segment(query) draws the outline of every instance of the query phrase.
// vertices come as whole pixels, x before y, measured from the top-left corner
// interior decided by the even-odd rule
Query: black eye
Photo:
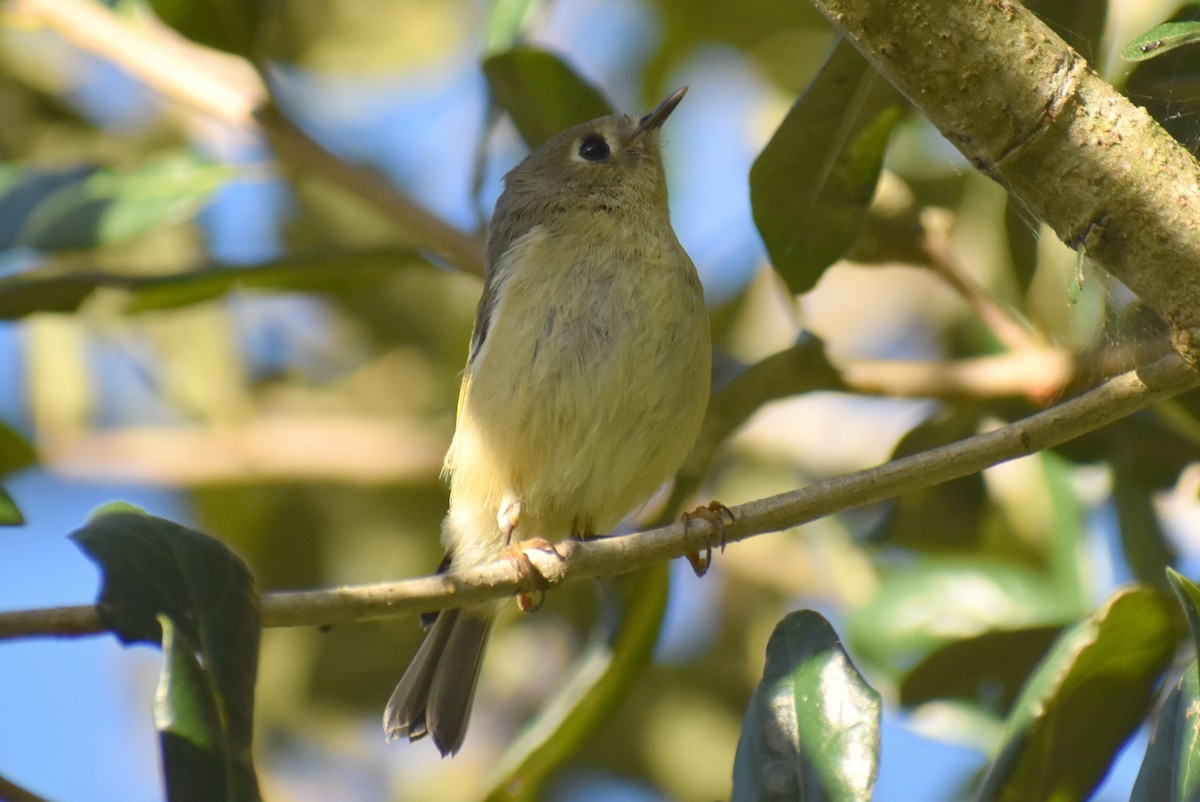
[[[609,145],[601,135],[597,134],[592,134],[587,137],[581,142],[578,153],[580,157],[588,161],[601,161],[607,159],[611,153]]]

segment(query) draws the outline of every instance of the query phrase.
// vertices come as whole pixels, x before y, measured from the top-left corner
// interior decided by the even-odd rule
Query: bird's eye
[[[578,153],[580,157],[587,161],[602,161],[608,158],[611,152],[608,144],[604,138],[598,134],[592,134],[585,138],[580,144]]]

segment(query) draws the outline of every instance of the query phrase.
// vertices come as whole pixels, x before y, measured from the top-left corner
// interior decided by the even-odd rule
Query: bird
[[[707,406],[712,363],[709,320],[698,272],[671,225],[659,130],[688,90],[683,86],[646,116],[607,115],[573,127],[543,142],[507,174],[488,227],[485,278],[460,389],[455,432],[444,462],[443,476],[450,478],[449,508],[441,529],[450,570],[464,570],[532,545],[608,533],[675,474],[697,438]],[[440,611],[387,704],[383,719],[386,739],[430,737],[443,756],[457,754],[465,738],[486,641],[501,602],[491,601]]]

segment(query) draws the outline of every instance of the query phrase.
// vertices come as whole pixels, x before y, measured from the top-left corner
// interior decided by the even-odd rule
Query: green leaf
[[[1140,60],[1126,79],[1123,94],[1132,98],[1141,106],[1175,138],[1182,143],[1194,143],[1195,131],[1194,121],[1200,110],[1200,48],[1190,47],[1156,48],[1146,55],[1155,57]],[[1183,4],[1167,24],[1200,24],[1200,8],[1192,4]]]
[[[262,0],[150,0],[150,4],[155,12],[161,19],[188,39],[210,47],[246,57],[252,62],[258,62],[258,42],[264,7]]]
[[[490,54],[510,49],[521,42],[525,37],[525,32],[532,21],[545,11],[548,4],[547,0],[492,0],[489,7],[486,28],[486,36],[485,53]]]
[[[846,40],[841,41],[750,168],[750,193],[754,219],[773,264],[795,294],[812,289],[827,267],[839,259],[854,243],[874,193],[890,133],[902,115],[903,99]]]
[[[578,75],[559,57],[549,52],[528,46],[520,46],[485,59],[482,66],[493,100],[509,114],[525,142],[533,148],[569,127],[612,113],[611,104],[596,87]]]
[[[13,499],[1,485],[0,487],[0,526],[19,526],[24,525],[25,521],[23,515]]]
[[[130,298],[123,311],[132,313],[175,308],[213,299],[237,290],[268,290],[310,292],[340,292],[385,281],[401,270],[433,269],[425,258],[413,251],[384,249],[324,255],[289,255],[274,261],[248,266],[215,263],[190,272],[163,276],[137,277],[100,273],[92,273],[41,277],[24,275],[0,280],[0,319],[16,319],[39,312],[72,312],[101,287],[129,291]]]
[[[6,425],[0,424],[0,476],[6,475],[30,466],[37,462],[37,453],[33,446],[23,437]]]
[[[0,249],[23,247],[51,251],[93,248],[121,243],[161,226],[185,220],[201,207],[208,197],[235,173],[232,167],[214,164],[185,152],[168,152],[149,159],[132,171],[120,171],[85,167],[53,172],[26,169],[0,195]]]
[[[1200,685],[1197,662],[1193,660],[1159,709],[1152,731],[1148,748],[1134,785],[1129,802],[1200,802],[1200,727],[1196,726],[1197,710],[1200,710]]]
[[[1149,712],[1156,683],[1172,658],[1175,645],[1169,614],[1162,597],[1147,588],[1129,587],[1117,591],[1100,610],[1063,634],[1025,686],[1009,718],[998,756],[987,773],[978,798],[979,802],[1026,802],[1086,799],[1104,777],[1116,753]]]
[[[620,608],[615,617],[619,622],[608,638],[596,639],[581,658],[571,680],[553,695],[537,718],[512,742],[501,758],[496,773],[488,785],[492,790],[486,798],[490,802],[544,799],[543,786],[550,773],[571,757],[594,731],[613,714],[649,665],[665,613],[668,588],[668,568],[665,562],[617,579],[612,600]]]
[[[1168,566],[1165,572],[1171,587],[1184,610],[1192,637],[1194,649],[1200,654],[1200,587],[1184,576]]]
[[[900,687],[900,704],[905,707],[913,707],[938,699],[958,699],[978,704],[993,714],[1002,716],[1008,713],[1021,688],[1062,630],[1060,626],[1042,626],[1010,630],[993,630],[974,637],[951,642],[932,651],[905,676]]]
[[[0,800],[4,800],[4,802],[47,802],[46,799],[24,788],[13,783],[0,775]]]
[[[813,610],[790,613],[776,627],[768,643],[763,678],[748,704],[734,762],[732,802],[790,802],[794,800],[851,802],[870,799],[878,771],[881,702],[879,694],[865,682],[849,658],[831,625]]]
[[[171,802],[220,798],[232,802],[255,802],[260,799],[251,756],[253,707],[260,629],[257,593],[247,567],[220,542],[204,534],[161,518],[127,511],[100,512],[70,537],[102,570],[104,580],[97,608],[105,624],[125,643],[162,643],[166,655],[155,718],[161,730],[165,779]],[[203,794],[203,790],[219,787],[220,795]]]
[[[1192,21],[1182,21],[1180,22],[1168,22],[1158,25],[1134,39],[1122,49],[1121,56],[1124,60],[1134,62],[1151,59],[1183,46],[1200,42],[1200,22]]]
[[[1091,65],[1099,70],[1100,59],[1104,57],[1104,36],[1109,0],[1028,0],[1022,4],[1036,14],[1044,21],[1075,50],[1084,56]]]
[[[1154,494],[1162,488],[1156,483],[1148,481],[1147,472],[1138,469],[1137,463],[1145,459],[1146,455],[1139,456],[1115,449],[1108,461],[1112,476],[1112,498],[1117,515],[1118,531],[1124,557],[1135,578],[1141,583],[1166,591],[1169,574],[1164,572],[1176,557],[1175,550],[1167,539],[1154,506]],[[1159,459],[1167,459],[1166,455],[1154,454]]]

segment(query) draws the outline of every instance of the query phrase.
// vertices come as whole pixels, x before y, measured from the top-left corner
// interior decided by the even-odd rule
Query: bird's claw
[[[540,572],[526,553],[527,549],[536,549],[554,554],[560,561],[566,559],[565,555],[559,551],[555,544],[544,538],[533,538],[509,546],[508,556],[513,561],[522,584],[527,584],[533,588],[532,592],[520,591],[516,594],[517,606],[522,612],[531,613],[540,609],[544,602],[545,592],[552,585]]]
[[[685,534],[691,521],[695,518],[700,518],[708,522],[717,531],[717,544],[723,554],[726,543],[726,518],[731,525],[735,520],[735,516],[729,508],[717,501],[713,501],[708,504],[701,506],[690,512],[685,512],[681,515],[680,522],[684,525]],[[699,551],[687,553],[685,556],[697,577],[705,575],[712,564],[712,545],[709,544],[702,555]]]

